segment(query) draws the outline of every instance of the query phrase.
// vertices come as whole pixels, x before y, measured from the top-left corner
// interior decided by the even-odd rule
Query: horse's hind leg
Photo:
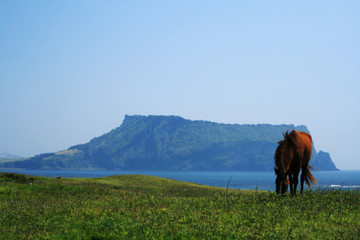
[[[292,194],[296,195],[297,188],[298,182],[298,175],[294,176],[294,193]]]
[[[304,168],[302,168],[301,177],[301,186],[300,193],[303,193],[304,184],[305,178],[305,173]]]
[[[294,184],[293,178],[293,174],[290,173],[289,175],[290,189],[290,193],[293,194],[294,193],[293,190],[294,192],[294,187],[293,182]]]
[[[298,183],[299,173],[300,170],[299,170],[295,172],[293,176],[294,187],[294,191],[293,194],[296,195],[297,187]]]

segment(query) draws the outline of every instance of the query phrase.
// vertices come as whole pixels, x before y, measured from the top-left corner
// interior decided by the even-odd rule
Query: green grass
[[[0,173],[0,239],[360,239],[360,191],[308,191],[296,197],[287,196],[283,197],[267,191],[245,191],[217,188],[149,176],[128,175],[91,179],[55,179],[29,176],[11,173]]]

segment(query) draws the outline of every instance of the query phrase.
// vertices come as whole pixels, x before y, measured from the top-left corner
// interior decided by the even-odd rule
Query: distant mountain
[[[0,166],[1,164],[1,163],[10,162],[18,161],[18,160],[22,158],[21,156],[10,154],[5,152],[1,152],[0,155]]]
[[[229,171],[273,171],[274,163],[273,157],[278,141],[282,139],[283,131],[295,129],[301,131],[309,132],[306,126],[257,124],[253,125],[224,124],[205,121],[193,121],[174,116],[130,116],[126,115],[122,125],[108,133],[93,139],[88,143],[73,146],[65,151],[54,153],[41,154],[21,161],[14,162],[0,163],[0,168],[49,169],[85,169],[154,170]],[[338,170],[332,161],[329,154],[321,151],[317,153],[314,148],[311,163],[317,170]]]
[[[3,159],[18,159],[22,158],[21,156],[10,154],[5,152],[1,152],[0,154],[0,158]]]

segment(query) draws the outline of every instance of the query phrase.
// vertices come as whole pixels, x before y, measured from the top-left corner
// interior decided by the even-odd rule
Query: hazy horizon
[[[312,135],[316,150],[329,152],[337,168],[344,170],[360,169],[360,159],[357,151],[360,132],[360,80],[360,14],[360,1],[307,1],[295,2],[273,1],[149,1],[40,1],[0,1],[0,107],[2,115],[0,119],[0,151],[26,157],[48,152],[56,152],[77,144],[85,143],[119,126],[126,115],[176,115],[187,119],[236,124],[283,124],[306,125]]]

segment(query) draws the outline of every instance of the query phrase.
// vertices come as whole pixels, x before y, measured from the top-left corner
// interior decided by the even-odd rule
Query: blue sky
[[[261,123],[306,125],[312,134],[316,149],[330,152],[334,162],[341,169],[360,169],[360,158],[358,153],[360,130],[360,13],[360,1],[354,1],[185,1],[49,1],[45,0],[23,1],[0,0],[0,151],[26,156],[63,150],[73,145],[86,142],[119,126],[126,114],[157,115],[176,115],[193,120],[205,120],[224,123],[255,124]]]

